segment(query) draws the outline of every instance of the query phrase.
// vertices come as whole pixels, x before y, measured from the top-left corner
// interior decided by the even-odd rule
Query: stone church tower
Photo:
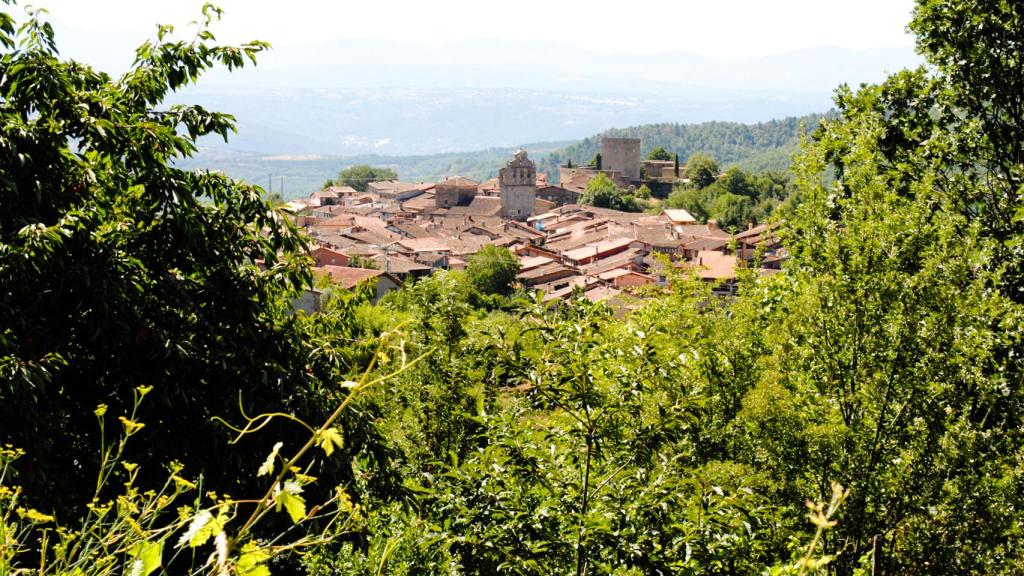
[[[501,217],[508,219],[523,221],[532,215],[536,196],[536,167],[534,162],[528,159],[526,151],[520,149],[499,173],[500,196],[501,202]]]

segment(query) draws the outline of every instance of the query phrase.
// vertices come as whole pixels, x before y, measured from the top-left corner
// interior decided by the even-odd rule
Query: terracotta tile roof
[[[484,246],[493,243],[492,239],[486,236],[470,234],[465,234],[456,238],[448,239],[447,242],[451,248],[452,255],[468,256],[474,254]]]
[[[443,185],[444,186],[467,187],[478,188],[481,184],[473,180],[460,176],[449,176],[436,184],[435,186]]]
[[[423,194],[408,200],[402,201],[401,206],[402,210],[408,212],[421,212],[435,208],[435,194],[431,193],[425,193]]]
[[[727,246],[730,240],[729,238],[717,237],[696,237],[698,238],[686,239],[681,242],[682,247],[687,250],[706,251],[718,251]]]
[[[354,215],[348,214],[340,214],[317,223],[316,227],[341,227],[354,225]]]
[[[573,250],[603,240],[607,239],[607,233],[601,229],[590,233],[575,235],[568,235],[555,241],[548,240],[544,245],[551,249],[564,252]]]
[[[688,224],[697,222],[696,218],[692,216],[689,212],[683,209],[666,209],[662,212],[672,223]]]
[[[535,281],[543,279],[553,275],[564,277],[577,275],[572,269],[558,262],[550,261],[549,262],[525,271],[521,272],[515,277],[527,284],[531,284]]]
[[[741,244],[752,247],[755,247],[761,244],[775,245],[781,242],[777,231],[782,225],[781,221],[769,224],[763,224],[752,228],[734,236]]]
[[[560,279],[549,283],[534,286],[533,288],[537,290],[542,290],[545,292],[544,301],[564,298],[570,295],[574,287],[580,287],[585,289],[601,282],[597,277],[585,276],[578,274],[572,277]],[[564,286],[564,287],[555,289],[555,286]]]
[[[496,192],[500,190],[500,184],[497,177],[486,180],[479,185],[479,190],[482,192]]]
[[[721,252],[713,251],[702,251],[691,261],[683,263],[683,267],[696,268],[698,276],[704,279],[722,280],[735,278],[735,272],[737,265],[737,257],[732,255],[728,255]]]
[[[319,262],[323,259],[329,259],[333,257],[344,259],[345,263],[348,263],[349,255],[339,250],[323,245],[317,245],[310,250],[310,253],[314,260],[314,261]]]
[[[604,286],[596,286],[585,291],[584,297],[593,302],[599,302],[611,299],[617,297],[622,294],[622,291],[612,287]]]
[[[357,268],[327,265],[312,270],[327,273],[332,281],[338,284],[345,289],[350,289],[362,282],[375,278],[384,274],[384,271],[375,269]]]
[[[381,254],[375,254],[370,258],[377,266],[381,270],[386,270],[390,267],[390,272],[394,274],[406,274],[419,271],[429,271],[431,267],[395,253],[389,255]],[[387,263],[390,258],[390,264]]]
[[[426,183],[413,183],[394,180],[385,180],[387,181],[368,182],[368,189],[382,195],[392,195],[406,192],[417,191],[425,191],[430,184]]]
[[[454,215],[489,216],[494,216],[501,212],[501,201],[499,197],[483,196],[476,196],[468,206],[456,206],[448,209],[448,213]]]
[[[452,252],[450,240],[435,236],[420,238],[402,238],[395,243],[413,253],[422,252]]]
[[[751,228],[735,235],[735,238],[739,240],[754,236],[758,236],[770,230],[774,230],[782,225],[779,222],[771,224],[762,224]]]
[[[366,244],[381,246],[394,242],[402,237],[389,232],[383,233],[377,230],[372,230],[361,228],[355,228],[342,232],[343,237],[344,236]]]
[[[568,180],[560,183],[560,186],[569,190],[582,194],[585,190],[586,186],[595,176],[594,174],[577,174]]]
[[[520,272],[524,272],[555,261],[554,259],[546,256],[528,256],[520,258]]]
[[[391,226],[412,238],[421,238],[430,236],[433,234],[420,225],[411,223],[396,223]]]
[[[633,249],[604,258],[598,260],[592,263],[582,266],[581,269],[585,274],[598,275],[607,271],[630,266],[637,262],[643,262],[642,258],[644,252],[641,250]]]
[[[328,189],[313,192],[309,197],[311,199],[331,199],[339,197],[339,193],[331,188],[326,188]]]
[[[611,280],[627,274],[639,274],[632,271],[622,268],[617,268],[610,270],[596,275],[601,279],[604,280]]]
[[[634,241],[629,238],[618,238],[591,243],[582,247],[564,252],[563,257],[573,260],[580,260],[592,257],[599,257],[605,254],[628,247]]]
[[[674,230],[681,236],[702,237],[717,237],[728,238],[732,237],[729,233],[717,227],[706,224],[690,224],[686,225],[678,225],[674,226]]]

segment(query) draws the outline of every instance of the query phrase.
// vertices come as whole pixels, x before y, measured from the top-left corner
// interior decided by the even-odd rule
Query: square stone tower
[[[501,205],[501,216],[507,219],[525,221],[533,212],[536,195],[536,170],[535,163],[528,159],[527,152],[519,149],[515,154],[512,160],[507,162],[506,166],[499,171],[499,181]]]
[[[627,181],[640,181],[640,148],[641,140],[634,138],[614,138],[604,137],[601,142],[602,170],[617,172]]]

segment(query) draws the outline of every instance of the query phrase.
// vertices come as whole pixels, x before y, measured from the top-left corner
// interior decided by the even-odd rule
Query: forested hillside
[[[736,295],[725,300],[690,269],[662,260],[666,282],[608,304],[581,296],[554,303],[515,284],[514,255],[505,247],[480,250],[458,271],[438,271],[374,301],[369,289],[323,285],[324,311],[306,315],[294,303],[312,284],[310,242],[253,187],[216,174],[179,169],[174,161],[195,154],[200,136],[232,133],[232,118],[200,107],[161,107],[166,94],[192,84],[211,67],[245,67],[268,47],[260,41],[222,47],[209,28],[220,12],[207,5],[197,28],[180,40],[166,27],[139,49],[136,66],[117,79],[61,58],[43,13],[0,11],[0,467],[0,574],[119,576],[309,574],[711,576],[1019,575],[1024,572],[1024,94],[1020,75],[1024,4],[997,0],[917,0],[910,27],[931,67],[896,73],[880,84],[837,90],[835,118],[824,119],[797,155],[793,170],[799,197],[780,232],[787,262],[777,274],[740,268]],[[760,186],[734,174],[714,192],[720,199]]]
[[[611,129],[551,153],[539,163],[557,175],[557,166],[569,161],[577,165],[586,164],[599,152],[601,137],[628,137],[641,139],[641,154],[645,157],[650,150],[661,147],[684,160],[696,152],[712,155],[725,168],[736,166],[751,171],[770,170],[784,172],[789,169],[791,155],[795,151],[801,135],[808,134],[818,126],[824,115],[814,114],[801,117],[792,117],[755,124],[744,124],[732,122],[709,122],[697,124],[662,123]]]

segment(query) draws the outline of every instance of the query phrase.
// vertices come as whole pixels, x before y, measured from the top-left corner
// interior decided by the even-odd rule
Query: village
[[[764,224],[739,231],[724,231],[713,219],[701,224],[684,209],[662,209],[658,214],[617,211],[578,203],[589,181],[603,174],[625,190],[642,186],[669,191],[680,173],[673,161],[641,160],[639,138],[603,138],[598,166],[560,166],[557,185],[550,182],[523,150],[516,152],[495,178],[481,182],[454,175],[436,183],[415,183],[392,180],[367,182],[365,193],[348,186],[334,185],[285,205],[285,210],[315,243],[311,248],[315,273],[348,290],[362,283],[374,283],[375,299],[437,269],[464,270],[471,256],[488,244],[509,249],[519,259],[518,285],[525,289],[543,291],[543,300],[567,299],[578,289],[586,298],[623,307],[648,285],[665,285],[669,276],[666,265],[688,272],[713,285],[716,295],[733,295],[739,269],[749,268],[760,274],[777,273],[787,255],[776,233],[778,224]],[[305,296],[298,306],[310,312],[319,310],[321,295],[316,289]]]

